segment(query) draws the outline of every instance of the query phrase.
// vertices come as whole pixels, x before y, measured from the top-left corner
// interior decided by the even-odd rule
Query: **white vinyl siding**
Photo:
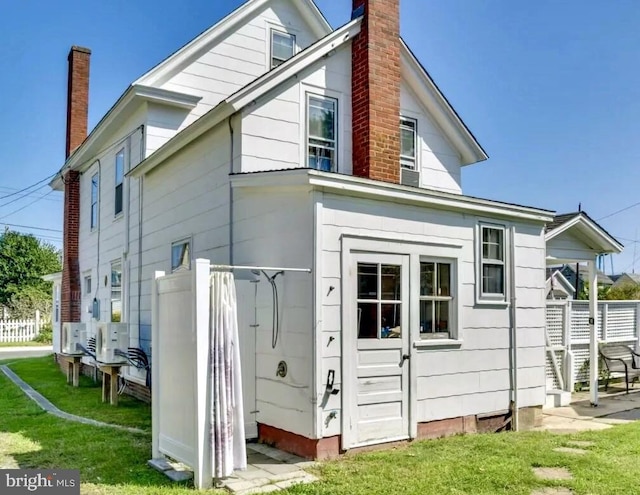
[[[337,119],[338,101],[333,98],[311,94],[307,94],[307,129],[308,151],[308,167],[323,171],[336,172],[338,167],[337,160],[337,144],[338,126]]]

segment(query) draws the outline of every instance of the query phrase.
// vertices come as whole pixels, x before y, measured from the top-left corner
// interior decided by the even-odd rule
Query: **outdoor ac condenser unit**
[[[105,323],[101,322],[96,325],[96,360],[101,363],[110,364],[119,364],[126,363],[126,359],[120,356],[116,355],[115,351],[118,349],[126,353],[129,346],[129,342],[128,325],[124,323]]]
[[[78,346],[79,344],[83,346],[85,337],[86,327],[85,323],[73,323],[67,322],[62,324],[61,341],[61,352],[64,354],[82,354],[83,352]]]

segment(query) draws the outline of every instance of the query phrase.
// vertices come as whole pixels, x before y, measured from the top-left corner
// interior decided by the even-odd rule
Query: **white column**
[[[597,316],[598,304],[598,294],[596,260],[595,258],[589,262],[589,316],[590,338],[590,401],[592,406],[598,406],[598,320]]]

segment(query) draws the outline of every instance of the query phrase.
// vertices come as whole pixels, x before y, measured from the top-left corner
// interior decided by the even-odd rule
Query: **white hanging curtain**
[[[211,334],[212,398],[213,402],[211,424],[212,428],[213,464],[213,477],[224,478],[230,476],[234,469],[246,469],[247,463],[246,454],[239,342],[238,338],[237,305],[234,276],[230,272],[214,272],[211,277]]]

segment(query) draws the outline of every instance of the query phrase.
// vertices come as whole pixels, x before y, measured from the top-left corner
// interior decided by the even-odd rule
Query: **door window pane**
[[[377,299],[378,293],[378,265],[374,264],[364,264],[360,263],[358,266],[358,299]]]
[[[402,333],[401,326],[401,304],[381,304],[381,338],[400,338]]]
[[[358,331],[358,339],[374,339],[378,338],[378,303],[358,303],[357,319]]]
[[[382,279],[382,300],[401,300],[401,267],[397,265],[382,265],[381,269]]]

